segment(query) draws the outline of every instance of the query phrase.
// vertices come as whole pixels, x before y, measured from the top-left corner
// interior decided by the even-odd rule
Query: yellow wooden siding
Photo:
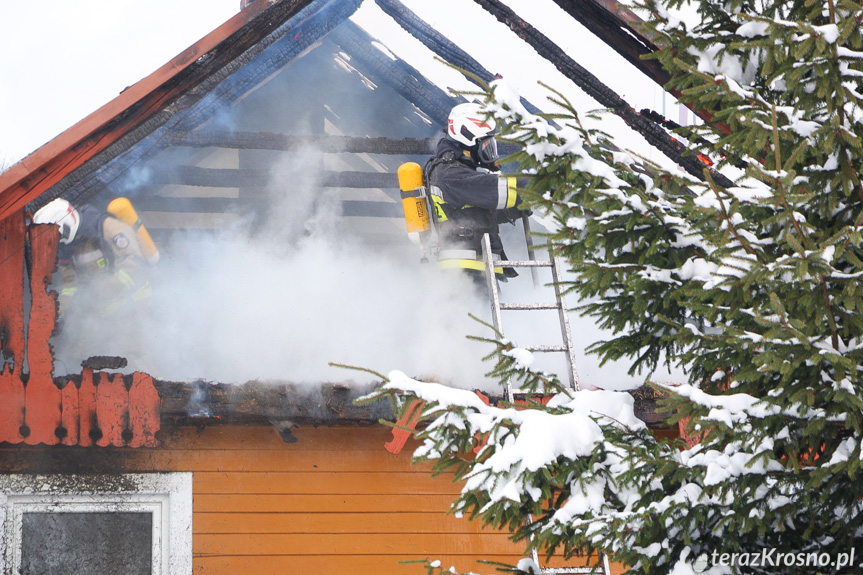
[[[415,444],[409,444],[401,455],[392,455],[383,448],[392,435],[386,427],[302,427],[294,430],[298,443],[284,443],[272,427],[211,427],[200,432],[184,428],[162,439],[163,448],[140,450],[131,467],[140,469],[194,471],[194,497],[193,546],[195,574],[249,573],[288,573],[324,570],[329,573],[423,574],[417,565],[403,565],[398,562],[423,558],[436,559],[465,571],[495,572],[476,563],[477,558],[514,562],[520,558],[520,547],[507,540],[507,534],[481,530],[479,523],[453,517],[445,512],[461,488],[445,477],[431,478],[428,466],[410,466],[410,455]]]
[[[249,573],[257,575],[323,572],[330,574],[423,575],[421,567],[398,562],[425,558],[441,560],[445,567],[452,565],[463,571],[493,574],[495,568],[476,563],[477,558],[513,563],[520,559],[522,546],[510,542],[506,533],[481,530],[478,522],[455,518],[445,513],[461,488],[447,477],[431,478],[428,465],[411,466],[410,459],[416,443],[409,442],[401,455],[391,455],[383,446],[393,436],[385,426],[351,427],[303,427],[293,430],[299,442],[286,444],[271,426],[219,426],[200,429],[184,428],[160,433],[160,448],[116,449],[123,472],[193,471],[193,567],[195,575],[219,575]],[[16,448],[7,444],[0,447],[0,455]],[[34,457],[38,451],[56,448],[27,448]]]

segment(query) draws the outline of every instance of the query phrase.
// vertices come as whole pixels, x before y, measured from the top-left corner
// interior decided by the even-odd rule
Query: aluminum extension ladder
[[[564,574],[607,575],[611,575],[609,561],[607,555],[604,554],[601,556],[603,565],[595,567],[567,567],[555,568],[541,567],[540,570],[543,575],[548,574]],[[537,553],[534,549],[533,558],[537,565],[539,565]]]
[[[562,352],[566,354],[570,387],[576,391],[580,389],[569,320],[561,283],[561,265],[559,256],[552,256],[550,260],[495,260],[492,255],[489,234],[484,234],[482,240],[483,259],[485,264],[486,281],[490,298],[493,326],[503,336],[501,312],[509,310],[558,310],[563,345],[549,345],[523,346],[523,348],[533,352]],[[493,267],[534,268],[551,267],[556,302],[551,303],[502,303]],[[509,380],[506,384],[507,399],[511,401],[515,395]],[[528,244],[529,257],[534,258],[532,246]]]
[[[561,283],[561,266],[560,257],[551,255],[550,260],[535,260],[526,220],[525,231],[528,242],[528,253],[531,260],[495,260],[492,256],[489,234],[484,234],[482,240],[483,258],[485,265],[486,279],[490,300],[493,326],[503,336],[501,311],[510,310],[558,310],[563,344],[556,346],[552,345],[520,346],[530,351],[549,352],[562,352],[566,354],[570,387],[576,391],[580,389],[575,360],[574,349],[566,304]],[[494,270],[495,267],[530,268],[534,275],[534,285],[537,285],[535,268],[546,267],[551,268],[555,299],[555,303],[536,303],[518,304],[502,303]],[[539,560],[538,552],[534,548],[532,558],[543,574],[576,574],[611,575],[610,566],[607,554],[601,554],[601,566],[565,567],[556,568],[542,567]],[[508,379],[505,384],[506,400],[512,402],[518,391],[513,389],[511,383]]]

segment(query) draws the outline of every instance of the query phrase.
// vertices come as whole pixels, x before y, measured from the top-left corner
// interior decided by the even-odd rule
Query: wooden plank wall
[[[431,478],[427,468],[410,467],[410,450],[394,457],[382,445],[392,436],[384,426],[364,428],[298,428],[294,433],[300,441],[286,445],[272,428],[206,429],[199,438],[186,432],[165,440],[162,450],[148,452],[158,466],[169,460],[194,471],[194,570],[195,574],[323,572],[335,574],[372,573],[380,574],[423,573],[419,567],[397,562],[425,557],[438,558],[463,570],[478,570],[475,561],[478,554],[497,560],[518,561],[519,548],[507,540],[505,533],[482,533],[478,524],[445,515],[459,488],[445,478]]]
[[[483,568],[474,561],[480,557],[517,563],[520,548],[509,541],[505,533],[483,532],[478,523],[447,516],[446,511],[460,489],[447,478],[431,478],[427,467],[410,466],[410,455],[416,444],[409,443],[399,456],[389,453],[383,445],[393,437],[389,429],[378,425],[362,427],[301,427],[292,431],[299,441],[285,444],[273,426],[218,426],[202,428],[163,429],[159,434],[160,448],[94,448],[59,446],[25,446],[0,443],[0,472],[82,473],[193,471],[193,574],[198,575],[317,573],[354,575],[360,573],[421,575],[424,571],[417,565],[402,565],[399,561],[432,558],[466,571],[494,573],[493,568]]]
[[[383,445],[393,437],[385,426],[353,427],[302,427],[293,430],[297,443],[284,443],[273,427],[220,426],[203,428],[162,429],[159,448],[90,448],[59,446],[16,446],[0,443],[0,471],[55,473],[69,472],[70,466],[90,468],[87,458],[92,458],[92,472],[105,473],[105,466],[118,472],[190,471],[194,472],[193,571],[195,575],[318,573],[331,574],[421,575],[425,572],[417,565],[405,565],[398,562],[425,558],[440,559],[445,567],[486,574],[497,573],[493,567],[476,563],[478,558],[515,563],[521,558],[521,546],[509,541],[506,533],[481,530],[479,523],[445,514],[460,488],[447,477],[431,478],[428,467],[410,465],[411,454],[416,445],[412,439],[398,456],[388,452]]]

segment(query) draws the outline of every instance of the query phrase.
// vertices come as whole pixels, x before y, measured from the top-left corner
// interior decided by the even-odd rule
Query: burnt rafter
[[[149,183],[160,185],[174,184],[179,185],[225,188],[252,187],[264,187],[272,182],[272,171],[267,169],[231,169],[203,168],[195,166],[176,166],[169,169],[154,171]],[[322,171],[314,182],[323,187],[362,188],[398,188],[397,174],[390,173],[347,171]]]
[[[327,40],[332,41],[351,56],[351,65],[355,65],[365,75],[376,83],[385,83],[427,115],[438,125],[444,126],[450,110],[455,105],[465,101],[464,98],[451,96],[425,78],[421,73],[404,61],[375,47],[373,38],[351,22],[347,21],[327,36]]]
[[[626,7],[612,0],[554,0],[556,4],[643,73],[663,87],[669,82],[670,76],[656,60],[646,60],[642,58],[656,51],[657,47],[641,34],[640,19]]]
[[[240,213],[244,207],[238,199],[213,197],[203,198],[169,197],[154,195],[146,195],[137,199],[135,203],[139,210],[149,212],[192,213]],[[344,200],[340,202],[342,215],[350,217],[370,217],[403,218],[404,214],[401,203],[393,201]]]
[[[671,76],[655,58],[645,59],[648,55],[656,53],[663,46],[663,41],[658,34],[647,27],[644,21],[627,6],[614,0],[554,0],[559,6],[574,18],[585,25],[593,33],[636,67],[678,99],[706,122],[713,123],[712,116],[707,110],[694,107],[681,99],[682,95],[679,90],[668,86]],[[715,126],[722,131],[727,131],[727,127],[720,125]]]
[[[368,153],[392,155],[428,155],[434,152],[437,139],[407,138],[398,139],[379,137],[370,138],[328,135],[293,135],[259,132],[230,132],[206,130],[195,132],[179,131],[170,133],[169,138],[173,145],[199,148],[210,147],[283,151],[297,151],[311,148],[324,153]]]
[[[704,170],[710,168],[700,160],[696,154],[688,151],[684,145],[651,120],[639,114],[617,94],[571,58],[558,46],[535,28],[521,18],[512,10],[497,0],[474,0],[519,36],[591,97],[620,117],[627,125],[640,134],[653,146],[692,175],[700,179],[705,180]],[[719,172],[711,171],[711,176],[714,182],[723,187],[729,187],[734,184]]]
[[[260,132],[234,132],[205,130],[196,132],[176,131],[167,136],[172,145],[199,148],[211,147],[237,149],[251,149],[277,151],[297,151],[312,148],[324,153],[366,153],[388,155],[432,155],[440,138],[406,138],[362,137],[327,135],[294,135]],[[514,153],[517,149],[516,145],[505,142],[498,142],[498,148],[503,155]]]
[[[472,75],[487,84],[493,81],[497,77],[482,65],[465,51],[444,36],[423,20],[398,0],[375,0],[376,4],[388,15],[392,18],[406,31],[421,42],[438,56],[452,65],[466,72],[465,77],[474,84],[481,85]],[[538,108],[522,97],[521,102],[530,113],[537,114],[542,113]]]

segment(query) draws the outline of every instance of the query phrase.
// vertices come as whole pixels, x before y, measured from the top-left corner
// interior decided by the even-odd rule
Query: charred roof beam
[[[327,40],[335,43],[352,56],[352,64],[360,64],[363,73],[377,83],[385,83],[423,112],[443,129],[452,106],[465,101],[463,97],[452,97],[424,77],[421,73],[406,62],[392,55],[386,54],[373,45],[374,39],[349,20],[328,35]]]
[[[394,421],[394,416],[389,402],[383,401],[357,406],[356,400],[370,393],[380,383],[328,383],[315,386],[294,383],[249,381],[240,385],[204,382],[178,382],[154,380],[154,384],[161,398],[161,416],[163,425],[194,425],[204,421],[215,424],[285,421],[300,425],[376,424],[381,420]],[[654,429],[663,426],[663,417],[656,404],[663,397],[649,387],[627,391],[635,399],[635,415]],[[497,405],[504,400],[502,396],[491,396],[490,405]]]
[[[216,197],[200,198],[172,197],[149,195],[136,200],[136,207],[143,212],[198,213],[240,213],[243,205],[235,198],[220,198]],[[404,218],[402,204],[394,201],[344,200],[340,202],[342,215],[349,217],[363,217]]]
[[[643,136],[645,140],[693,176],[705,181],[704,170],[710,168],[700,160],[696,154],[690,151],[679,141],[650,119],[637,113],[626,101],[570,57],[558,46],[538,30],[518,16],[515,12],[498,0],[474,0],[482,7],[526,42],[587,94],[618,116],[632,129]],[[721,173],[711,170],[711,175],[715,183],[723,187],[730,187],[734,184]]]
[[[669,82],[670,76],[656,60],[646,60],[642,57],[657,51],[657,47],[637,30],[640,19],[626,7],[612,0],[554,0],[556,4],[643,73],[663,87]]]
[[[165,185],[169,184],[206,187],[229,188],[266,186],[273,178],[270,169],[236,169],[204,168],[196,166],[174,166],[153,171],[150,184]],[[355,188],[371,189],[378,188],[398,188],[397,174],[382,172],[341,171],[322,171],[315,182],[324,187]]]
[[[467,72],[464,76],[471,82],[480,85],[471,75],[475,76],[487,84],[491,83],[497,76],[484,67],[475,59],[428,24],[398,0],[375,0],[377,5],[406,31],[445,61]],[[530,113],[540,114],[541,110],[522,97],[521,102]]]
[[[324,153],[367,153],[391,155],[428,155],[434,152],[437,139],[407,138],[398,139],[382,137],[360,137],[329,135],[295,135],[259,132],[234,132],[206,130],[197,132],[185,131],[173,131],[169,136],[172,145],[200,148],[209,147],[282,151],[297,151],[311,148]]]

